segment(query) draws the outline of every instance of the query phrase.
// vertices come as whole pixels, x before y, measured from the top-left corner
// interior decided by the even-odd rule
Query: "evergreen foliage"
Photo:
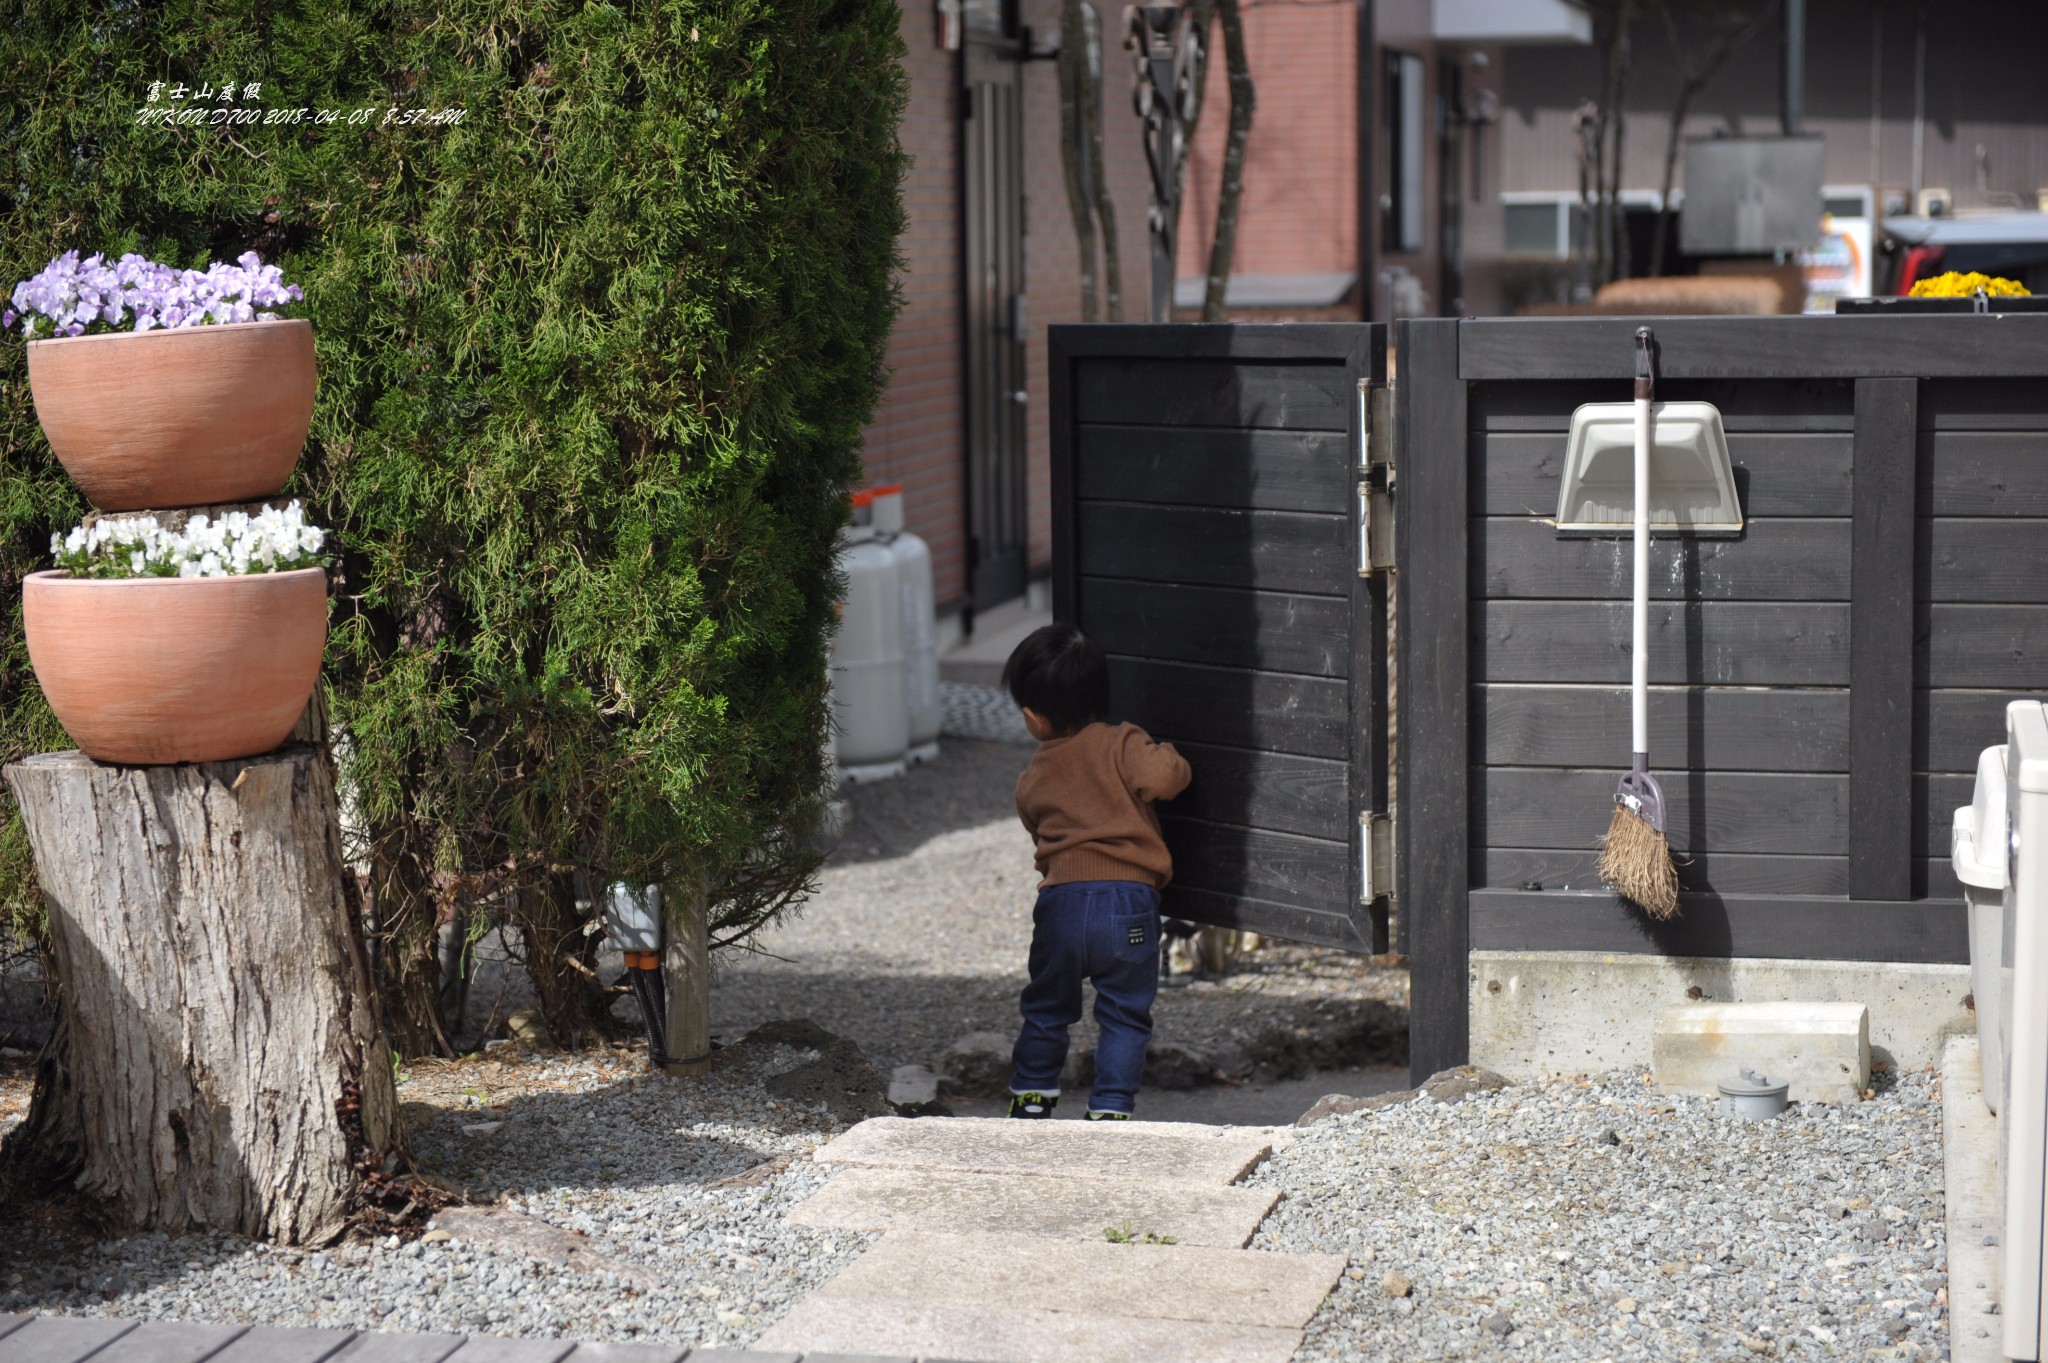
[[[894,0],[342,0],[312,4],[30,0],[0,31],[0,276],[11,285],[63,250],[137,250],[182,266],[256,250],[304,288],[321,370],[313,436],[292,489],[337,537],[327,691],[373,874],[392,1025],[406,1050],[439,1048],[431,938],[436,922],[500,905],[571,978],[588,955],[575,901],[611,879],[714,885],[716,939],[737,939],[801,889],[814,866],[804,829],[824,787],[825,661],[835,588],[833,547],[861,433],[882,388],[904,161],[894,135],[906,94]],[[34,688],[18,623],[21,576],[47,564],[48,535],[84,510],[36,428],[19,340],[0,343],[0,599],[14,619],[0,663],[0,758],[67,746]],[[134,126],[156,80],[216,107],[307,112],[299,122],[187,127]],[[25,844],[10,805],[0,829],[0,902],[18,922],[37,913]],[[574,983],[547,1005],[558,1030],[600,1020],[603,1000]],[[258,97],[219,98],[228,83],[262,82]]]

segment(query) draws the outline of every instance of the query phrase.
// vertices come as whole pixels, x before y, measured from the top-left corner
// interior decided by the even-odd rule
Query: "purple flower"
[[[131,320],[132,330],[274,320],[278,314],[267,310],[303,299],[300,288],[284,284],[279,267],[263,265],[256,252],[244,252],[234,263],[216,262],[203,271],[175,269],[129,252],[110,264],[101,253],[80,260],[75,249],[52,260],[41,273],[16,285],[0,328],[10,328],[19,320],[24,334],[33,338],[44,323],[56,335],[80,335],[89,330],[111,330]]]

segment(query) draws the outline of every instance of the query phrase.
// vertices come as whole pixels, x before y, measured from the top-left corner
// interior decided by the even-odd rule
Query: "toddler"
[[[1099,1038],[1089,1120],[1130,1120],[1143,1069],[1159,972],[1159,890],[1171,877],[1172,864],[1150,802],[1177,796],[1190,782],[1190,767],[1170,744],[1156,743],[1135,724],[1107,724],[1108,674],[1103,652],[1072,626],[1055,624],[1037,630],[1019,644],[1004,667],[1003,681],[1039,746],[1016,788],[1016,808],[1032,838],[1041,879],[1021,1008],[1024,1023],[1013,1052],[1011,1118],[1049,1118],[1068,1051],[1068,1028],[1081,1017],[1083,979],[1093,982]]]

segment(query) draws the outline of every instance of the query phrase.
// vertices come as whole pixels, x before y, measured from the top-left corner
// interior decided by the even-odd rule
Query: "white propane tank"
[[[839,765],[847,777],[859,783],[899,775],[906,769],[907,711],[904,702],[905,675],[900,592],[894,556],[887,547],[874,539],[871,527],[855,525],[843,533],[838,563],[848,582],[832,653],[832,685]]]
[[[871,489],[871,524],[877,538],[891,550],[898,572],[903,617],[909,762],[918,763],[933,760],[939,755],[939,736],[943,720],[937,656],[932,555],[924,539],[905,529],[902,485],[894,484]]]

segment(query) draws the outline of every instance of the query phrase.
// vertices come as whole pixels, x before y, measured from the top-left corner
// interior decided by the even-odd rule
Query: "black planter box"
[[[1894,315],[1965,314],[1978,311],[1978,300],[1973,297],[1872,297],[1837,299],[1836,315]],[[1992,314],[2048,312],[2048,296],[1987,298],[1984,311]]]

